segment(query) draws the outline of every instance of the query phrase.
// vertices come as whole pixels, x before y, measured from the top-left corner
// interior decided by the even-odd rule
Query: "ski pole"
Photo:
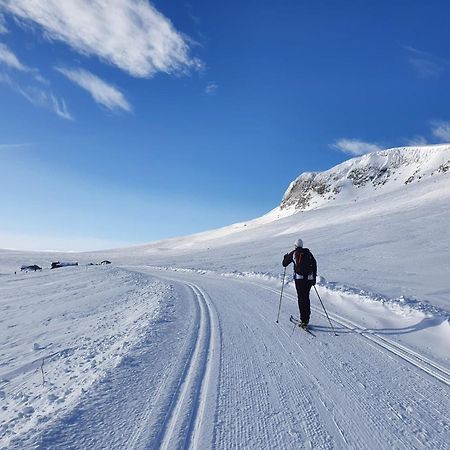
[[[285,278],[286,270],[286,266],[284,269],[282,285],[280,298],[279,305],[278,313],[276,323],[279,323],[279,319],[281,308],[281,304],[283,292]]]
[[[317,295],[323,308],[327,318],[333,330],[335,336],[337,336],[337,334],[334,328],[326,310],[322,301],[314,284],[314,288]]]

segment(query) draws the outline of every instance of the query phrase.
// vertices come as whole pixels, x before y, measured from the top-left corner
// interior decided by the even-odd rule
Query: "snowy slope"
[[[356,158],[323,173],[300,176],[289,188],[280,206],[261,218],[204,233],[125,249],[69,255],[0,251],[0,402],[0,447],[21,448],[447,448],[450,437],[450,281],[449,223],[450,177],[447,171],[450,145],[420,148],[396,149]],[[290,280],[285,289],[279,326],[275,324],[281,283],[281,257],[300,236],[318,257],[320,281],[317,287],[339,336],[335,336],[313,291],[312,336],[290,327],[289,314],[297,314],[294,289]],[[78,260],[81,266],[26,274],[11,274],[22,264],[48,265],[55,260]],[[113,261],[113,268],[82,265],[106,258]],[[46,384],[42,384],[41,364],[43,359]]]
[[[300,195],[295,181],[288,190],[281,205],[262,218],[187,237],[157,242],[145,246],[110,252],[99,255],[117,261],[212,270],[224,272],[256,272],[279,276],[281,256],[292,247],[292,242],[300,236],[313,251],[319,262],[319,274],[330,282],[344,284],[347,288],[362,289],[376,296],[416,304],[417,308],[430,309],[434,306],[450,315],[450,286],[449,282],[450,252],[450,208],[450,173],[446,169],[450,160],[450,145],[418,148],[397,149],[371,154],[356,158],[315,176],[341,187],[340,196],[326,201],[317,194],[313,201],[322,202],[321,207],[304,210],[286,206],[286,202],[293,201]],[[385,183],[373,185],[372,181],[356,186],[345,175],[364,169],[372,173],[391,174]],[[415,181],[408,181],[415,172]]]

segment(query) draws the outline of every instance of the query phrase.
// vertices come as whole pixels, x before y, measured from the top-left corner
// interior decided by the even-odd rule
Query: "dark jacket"
[[[315,282],[317,275],[317,264],[316,260],[313,255],[308,248],[297,248],[284,256],[282,263],[283,267],[286,267],[294,261],[294,272],[297,273],[295,265],[295,260],[303,257],[307,257],[311,258],[312,266],[312,274]],[[304,275],[309,275],[308,273]]]

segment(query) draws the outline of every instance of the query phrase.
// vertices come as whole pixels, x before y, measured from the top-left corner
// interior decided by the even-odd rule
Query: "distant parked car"
[[[40,271],[43,269],[40,266],[36,265],[22,265],[21,267],[21,271],[26,271],[24,272],[33,271]]]
[[[104,265],[111,264],[111,261],[105,260],[103,261],[99,264]]]
[[[72,266],[78,266],[78,262],[61,262],[57,261],[59,262],[53,262],[51,265],[51,269],[59,268],[63,267]]]

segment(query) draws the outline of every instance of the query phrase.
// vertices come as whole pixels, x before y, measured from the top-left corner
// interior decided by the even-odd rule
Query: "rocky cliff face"
[[[291,183],[283,198],[280,209],[308,210],[319,207],[334,201],[354,201],[384,191],[407,188],[408,184],[422,181],[430,177],[450,176],[450,144],[432,146],[396,148],[372,153],[346,161],[325,172],[304,173]]]

